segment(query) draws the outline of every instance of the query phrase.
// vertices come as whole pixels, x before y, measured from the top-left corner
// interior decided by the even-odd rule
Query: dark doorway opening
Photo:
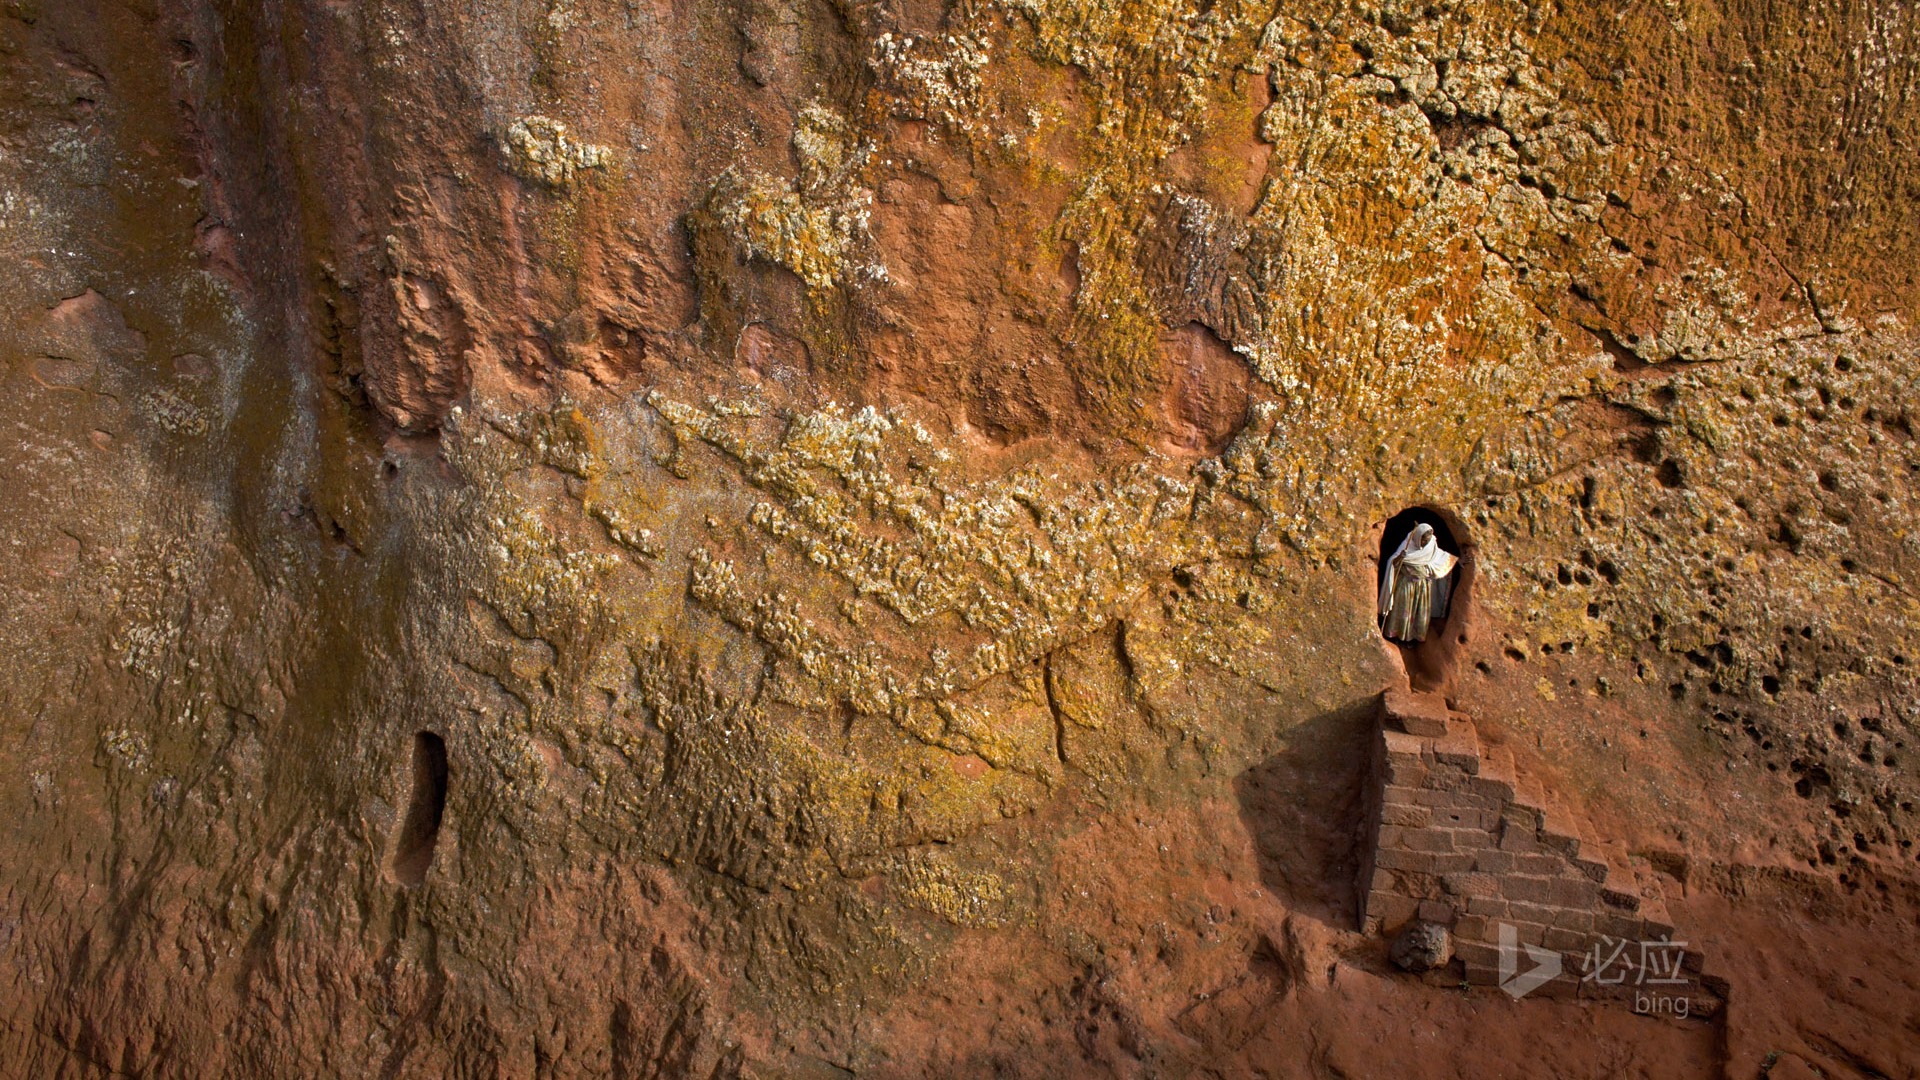
[[[414,735],[411,796],[406,814],[395,843],[389,870],[392,880],[409,887],[417,887],[423,883],[434,856],[447,793],[448,765],[444,740],[436,733],[424,731]]]
[[[1432,527],[1438,547],[1460,560],[1444,583],[1436,583],[1426,638],[1418,644],[1387,639],[1402,655],[1413,689],[1447,691],[1461,647],[1466,644],[1467,606],[1470,594],[1474,556],[1463,525],[1455,516],[1431,507],[1419,506],[1405,509],[1388,520],[1382,530],[1377,554],[1375,596],[1384,582],[1388,562],[1419,524]]]

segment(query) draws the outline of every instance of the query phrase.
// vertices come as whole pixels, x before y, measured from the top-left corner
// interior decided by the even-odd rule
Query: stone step
[[[1614,911],[1641,921],[1644,925],[1641,937],[1648,939],[1671,938],[1675,932],[1658,875],[1646,861],[1637,857],[1630,857],[1629,862],[1609,864],[1609,876],[1602,886],[1601,901]]]
[[[1546,799],[1536,780],[1528,776],[1516,775],[1515,784],[1515,795],[1509,807],[1513,814],[1531,823],[1530,827],[1536,832],[1542,827]]]
[[[1589,844],[1581,861],[1585,870],[1595,861],[1605,867],[1605,876],[1600,879],[1603,886],[1603,896],[1612,893],[1630,894],[1637,899],[1639,913],[1644,917],[1664,915],[1665,907],[1658,873],[1646,858],[1633,854],[1625,842],[1614,840]]]
[[[1518,788],[1516,763],[1512,751],[1504,745],[1496,745],[1488,746],[1483,744],[1482,761],[1480,775],[1487,778],[1502,781],[1516,788],[1516,793]]]
[[[1601,888],[1601,900],[1610,908],[1628,914],[1643,915],[1643,898],[1639,890],[1637,881],[1630,873],[1610,872]]]
[[[1537,780],[1524,775],[1511,748],[1482,742],[1471,719],[1438,696],[1402,692],[1382,696],[1381,711],[1385,777],[1392,799],[1382,807],[1375,879],[1371,880],[1364,918],[1375,927],[1395,925],[1415,916],[1448,923],[1460,917],[1467,947],[1491,947],[1486,935],[1496,919],[1510,917],[1527,932],[1556,935],[1564,950],[1597,933],[1634,941],[1673,939],[1673,930],[1656,873],[1646,859],[1633,856],[1625,843],[1593,840],[1592,824],[1553,797]]]
[[[1582,855],[1573,860],[1575,866],[1585,875],[1604,886],[1611,881],[1617,883],[1631,880],[1635,875],[1629,868],[1630,857],[1625,844],[1617,841],[1590,842],[1584,845]]]
[[[1640,899],[1638,914],[1649,923],[1649,933],[1654,937],[1664,936],[1671,937],[1673,933],[1672,920],[1665,903],[1664,889],[1660,883],[1659,876],[1649,863],[1636,856],[1632,862],[1633,880],[1631,888]]]
[[[1482,747],[1471,723],[1448,720],[1444,735],[1432,738],[1429,742],[1429,751],[1439,763],[1460,769],[1470,775],[1478,775],[1482,762]]]
[[[1446,736],[1450,712],[1443,695],[1436,693],[1422,693],[1409,690],[1389,690],[1382,695],[1381,704],[1383,719],[1389,727],[1395,727],[1410,734],[1423,737]]]
[[[1540,833],[1540,842],[1542,847],[1570,861],[1577,859],[1580,853],[1581,841],[1564,820],[1549,816]]]
[[[1562,855],[1569,860],[1577,860],[1580,856],[1582,837],[1590,831],[1581,827],[1584,823],[1556,800],[1551,799],[1535,780],[1524,779],[1516,783],[1515,803],[1519,806],[1523,818],[1530,816],[1538,821],[1536,827],[1538,842],[1542,848]]]

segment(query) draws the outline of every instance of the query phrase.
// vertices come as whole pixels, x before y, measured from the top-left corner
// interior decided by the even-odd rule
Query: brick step
[[[1501,780],[1518,788],[1517,779],[1518,775],[1514,756],[1510,749],[1502,745],[1483,746],[1480,776]]]
[[[1631,854],[1625,843],[1618,841],[1606,841],[1587,845],[1586,854],[1574,862],[1579,869],[1601,885],[1601,899],[1612,909],[1646,920],[1653,936],[1660,936],[1662,926],[1670,933],[1671,923],[1658,873],[1647,859]]]
[[[1539,808],[1542,814],[1542,832],[1579,840],[1591,833],[1584,818],[1543,788],[1539,788],[1538,793],[1540,799]]]
[[[1587,842],[1581,856],[1573,862],[1584,873],[1603,886],[1618,887],[1633,880],[1637,874],[1630,864],[1630,857],[1624,844],[1616,841]]]
[[[1642,910],[1645,901],[1638,869],[1634,867],[1625,845],[1616,840],[1590,846],[1588,858],[1581,860],[1584,869],[1592,865],[1600,871],[1596,879],[1602,886],[1601,898],[1609,907],[1625,913],[1644,914]]]
[[[1437,761],[1444,765],[1456,767],[1470,775],[1478,775],[1482,764],[1482,748],[1472,723],[1449,719],[1446,725],[1446,734],[1432,739],[1430,745],[1430,751]]]
[[[1447,734],[1448,721],[1453,717],[1443,695],[1436,693],[1423,693],[1406,690],[1389,690],[1382,697],[1383,717],[1388,726],[1395,726],[1409,734],[1424,738],[1439,737]]]
[[[1604,900],[1620,894],[1630,896],[1635,900],[1632,909],[1637,916],[1647,922],[1649,936],[1657,937],[1673,935],[1673,924],[1665,902],[1664,892],[1657,874],[1650,865],[1636,858],[1629,872],[1631,876],[1615,885],[1610,883],[1603,895]]]
[[[1529,823],[1536,833],[1541,847],[1559,854],[1578,865],[1595,861],[1581,859],[1583,838],[1594,834],[1584,819],[1550,798],[1538,782],[1530,778],[1520,777],[1515,780],[1515,793],[1508,814],[1523,823]],[[1597,867],[1590,869],[1583,865],[1582,869],[1601,881],[1603,876]],[[1505,754],[1508,762],[1513,761],[1510,751]]]

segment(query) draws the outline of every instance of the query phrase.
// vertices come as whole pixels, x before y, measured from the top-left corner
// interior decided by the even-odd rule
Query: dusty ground
[[[2,1062],[17,1076],[1373,1076],[1914,1076],[1920,585],[1917,507],[1920,15],[1897,0],[1797,4],[1070,0],[674,3],[669,0],[0,0],[0,537],[0,733]],[[1729,990],[1715,1019],[1641,1018],[1617,1003],[1524,999],[1396,973],[1354,925],[1352,890],[1371,701],[1412,665],[1586,822],[1664,868],[1673,915]],[[1473,572],[1449,639],[1408,659],[1380,642],[1370,607],[1379,528],[1415,504],[1455,521]]]

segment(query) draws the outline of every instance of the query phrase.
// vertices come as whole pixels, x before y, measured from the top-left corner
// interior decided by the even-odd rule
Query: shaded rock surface
[[[1920,442],[1917,13],[1904,2],[1591,4],[1042,0],[902,2],[0,0],[1,569],[0,952],[6,1058],[21,1075],[1464,1075],[1754,1075],[1770,1060],[1874,1076],[1914,1073],[1920,716]],[[1538,782],[1665,877],[1668,910],[1730,987],[1713,1026],[1389,978],[1384,943],[1352,932],[1374,700],[1412,677],[1468,714]],[[1373,560],[1386,519],[1416,504],[1444,513],[1472,572],[1435,647],[1401,651],[1376,633]]]

